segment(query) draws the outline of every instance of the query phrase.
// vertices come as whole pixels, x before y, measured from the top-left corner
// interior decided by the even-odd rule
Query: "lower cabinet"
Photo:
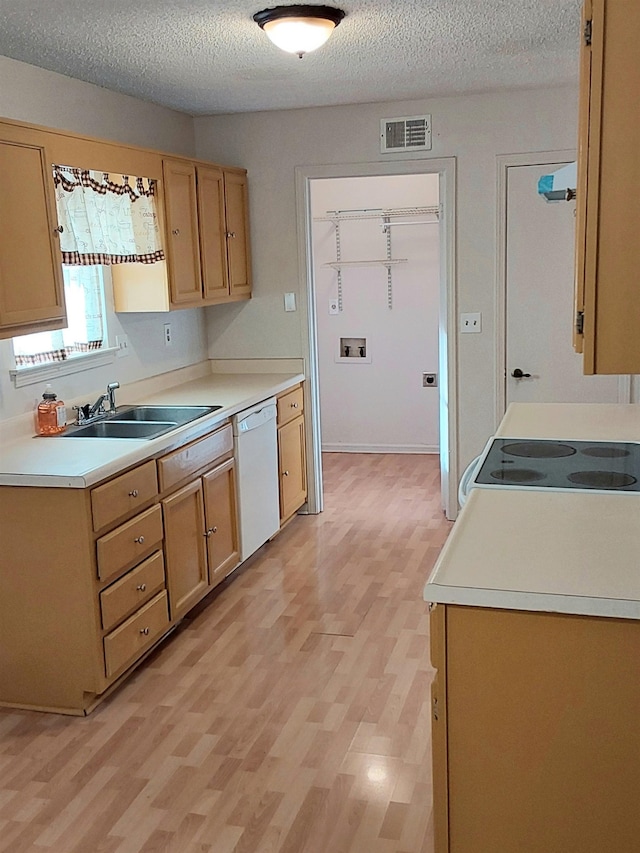
[[[236,512],[235,461],[231,458],[162,500],[165,532],[165,549],[171,618],[176,619],[183,615],[236,566],[239,558]]]
[[[162,501],[165,529],[165,550],[167,569],[167,581],[170,603],[171,618],[175,619],[181,616],[203,597],[209,588],[205,539],[203,490],[201,480],[197,479]]]
[[[307,495],[304,438],[304,416],[301,416],[278,429],[278,437],[280,476],[280,506],[281,522],[285,521],[289,518],[304,504]]]
[[[237,513],[235,469],[235,459],[229,459],[203,476],[203,480],[209,584],[213,587],[220,582],[239,564],[239,545]]]
[[[437,604],[431,613],[431,657],[437,672],[431,695],[435,853],[568,853],[573,850],[582,853],[632,853],[638,849],[640,813],[636,805],[640,788],[640,676],[640,623],[634,620]]]
[[[237,566],[239,557],[232,427],[228,423],[156,459],[150,459],[90,489],[0,486],[0,536],[2,555],[0,562],[0,705],[86,715],[198,601]]]
[[[300,385],[278,396],[277,401],[280,516],[282,526],[305,502],[307,497],[305,438],[305,425],[303,403],[303,387]]]

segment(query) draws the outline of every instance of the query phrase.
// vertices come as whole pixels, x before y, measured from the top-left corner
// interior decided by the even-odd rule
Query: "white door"
[[[511,402],[618,402],[619,379],[615,376],[584,376],[582,372],[582,356],[574,353],[572,346],[575,202],[547,203],[537,192],[538,179],[566,164],[560,163],[541,166],[508,166],[506,185],[506,354],[505,398],[507,405]],[[513,377],[519,371],[526,375],[521,378]]]

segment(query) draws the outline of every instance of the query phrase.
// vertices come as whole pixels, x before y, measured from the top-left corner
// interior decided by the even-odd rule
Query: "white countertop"
[[[74,438],[62,436],[38,437],[27,435],[4,444],[0,449],[0,485],[85,488],[128,467],[200,435],[239,412],[304,381],[303,374],[258,373],[252,374],[237,373],[229,374],[212,373],[201,378],[168,388],[134,400],[128,398],[126,404],[187,405],[221,405],[222,409],[155,439],[124,439]]]
[[[430,602],[640,619],[640,494],[628,493],[562,492],[473,488],[425,587],[424,598]],[[520,438],[556,438],[560,439],[640,441],[640,405],[579,404],[515,404],[510,407],[496,435]]]

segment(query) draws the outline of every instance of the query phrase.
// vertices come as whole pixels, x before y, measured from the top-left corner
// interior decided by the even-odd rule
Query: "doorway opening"
[[[454,310],[454,238],[455,160],[444,160],[297,169],[297,182],[302,274],[306,277],[307,347],[307,406],[313,426],[308,439],[309,480],[308,505],[310,513],[322,510],[322,451],[398,453],[438,453],[441,463],[441,504],[448,518],[456,518],[456,436]]]

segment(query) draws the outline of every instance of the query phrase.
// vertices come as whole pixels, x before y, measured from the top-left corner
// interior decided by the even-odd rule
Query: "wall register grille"
[[[431,135],[431,115],[417,116],[381,119],[380,132],[381,153],[387,153],[409,151],[431,150],[432,146]]]

